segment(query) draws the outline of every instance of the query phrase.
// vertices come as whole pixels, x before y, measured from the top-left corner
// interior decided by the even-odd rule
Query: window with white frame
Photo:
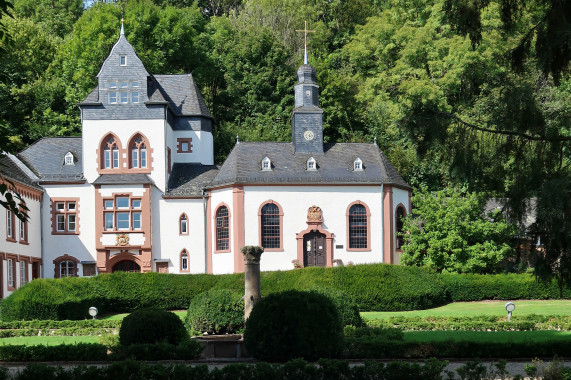
[[[78,205],[77,200],[71,200],[73,199],[66,200],[54,199],[52,207],[52,223],[53,227],[52,234],[77,234],[78,232],[77,220],[78,216]]]
[[[265,157],[262,161],[262,168],[261,166],[262,171],[270,171],[272,170],[271,165],[271,160],[267,157]]]
[[[28,233],[27,228],[27,222],[22,220],[19,220],[19,238],[20,242],[27,242],[28,239],[27,238]]]
[[[117,196],[111,199],[104,199],[104,231],[134,231],[141,230],[142,226],[141,198],[132,198],[129,196]]]
[[[147,147],[144,139],[141,135],[137,135],[132,141],[130,146],[131,154],[131,168],[147,168]]]
[[[127,81],[120,81],[119,84],[119,102],[123,104],[124,104],[129,102],[129,98],[128,83]]]
[[[354,171],[363,171],[363,164],[361,159],[360,158],[356,158],[354,161]]]
[[[64,160],[64,164],[67,165],[75,165],[74,161],[74,157],[72,153],[70,152],[68,152],[65,156]]]
[[[120,163],[119,162],[119,149],[118,144],[114,136],[109,136],[104,142],[102,147],[103,153],[103,160],[102,164],[104,169],[114,169],[119,168]]]
[[[181,271],[189,271],[189,266],[188,253],[186,249],[183,249],[183,250],[181,253],[180,263],[181,267]]]
[[[67,260],[59,262],[59,267],[60,271],[59,275],[60,278],[67,277],[75,277],[75,273],[76,273],[75,269],[76,265],[73,261]]]
[[[120,55],[120,66],[126,66],[127,64],[127,59],[126,55]]]
[[[179,234],[182,235],[188,235],[188,218],[186,214],[182,214],[179,219]]]
[[[132,81],[131,84],[131,102],[134,103],[139,103],[139,82],[137,81]]]
[[[14,288],[14,260],[12,259],[8,259],[8,264],[7,262],[8,270],[8,286],[12,288]]]
[[[307,170],[317,170],[317,165],[315,159],[312,157],[310,157],[307,162]]]
[[[9,210],[7,210],[7,238],[10,239],[15,239],[14,234],[14,214]]]
[[[109,103],[114,104],[118,103],[117,102],[117,82],[115,81],[110,81],[108,84],[108,99]]]
[[[22,286],[26,284],[27,276],[27,263],[24,261],[20,261],[20,286]]]

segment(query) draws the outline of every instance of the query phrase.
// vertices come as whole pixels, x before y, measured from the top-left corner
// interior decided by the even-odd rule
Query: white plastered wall
[[[43,272],[42,277],[49,278],[54,278],[54,267],[53,260],[66,254],[74,257],[80,261],[96,262],[95,237],[95,223],[94,188],[88,184],[78,184],[76,185],[43,185],[45,191],[42,201],[42,218],[43,240],[42,244],[43,258]],[[51,198],[79,198],[78,205],[79,235],[62,235],[52,234],[52,217]],[[77,273],[81,276],[84,271],[80,263]]]
[[[214,161],[213,144],[213,137],[211,132],[187,130],[175,130],[170,135],[169,145],[171,148],[171,157],[173,163],[200,163],[204,165],[213,165]],[[192,138],[192,153],[177,153],[177,138]]]
[[[228,188],[224,189],[211,191],[211,215],[207,216],[210,220],[212,228],[211,239],[213,273],[218,274],[233,273],[234,269],[234,255],[233,250],[235,234],[233,223],[233,219],[235,215],[233,204],[233,195],[232,188]],[[230,227],[230,252],[216,253],[216,225],[215,216],[217,208],[223,203],[224,203],[228,206],[230,215],[229,223]]]
[[[308,208],[315,205],[321,208],[323,213],[323,222],[322,227],[335,235],[333,243],[333,259],[340,259],[345,263],[351,261],[356,264],[365,263],[382,262],[382,195],[380,186],[249,186],[244,188],[245,238],[245,245],[259,245],[259,219],[258,212],[261,205],[270,200],[278,203],[283,211],[283,252],[266,252],[262,255],[261,266],[262,271],[293,269],[292,260],[297,259],[297,245],[296,234],[308,228],[307,221],[307,214]],[[346,214],[348,206],[355,201],[361,201],[367,205],[371,214],[370,218],[371,250],[367,252],[352,252],[348,250],[347,233],[347,219]],[[227,272],[232,272],[231,268],[225,268]],[[216,261],[214,267],[217,274]],[[342,245],[344,248],[335,248]]]
[[[192,199],[163,199],[160,195],[156,198],[153,198],[153,202],[157,201],[160,207],[160,211],[156,208],[153,210],[158,217],[160,225],[152,230],[160,234],[160,240],[153,240],[156,244],[153,245],[153,259],[159,259],[163,260],[168,259],[169,265],[169,273],[181,273],[180,268],[180,254],[184,248],[187,250],[189,257],[189,272],[181,272],[184,273],[206,273],[205,226],[205,202],[202,198]],[[188,218],[188,235],[179,235],[179,218],[184,213]],[[155,218],[152,225],[156,225]]]
[[[149,156],[148,163],[152,154],[152,165],[153,169],[149,175],[156,185],[161,191],[165,191],[166,177],[166,158],[165,123],[164,119],[153,119],[149,120],[83,120],[82,140],[83,148],[82,152],[84,176],[90,183],[96,180],[99,176],[98,170],[99,158],[97,155],[97,150],[103,137],[112,132],[117,136],[121,144],[121,148],[126,151],[121,158],[122,166],[120,169],[127,169],[129,154],[126,149],[130,139],[135,133],[140,132],[148,139],[149,145],[147,151]]]
[[[41,205],[40,201],[32,199],[26,196],[22,196],[29,210],[27,213],[29,217],[27,224],[27,244],[21,244],[19,237],[20,226],[19,219],[14,217],[15,223],[13,226],[13,232],[16,242],[11,242],[7,241],[7,211],[4,207],[0,207],[0,252],[30,257],[41,258],[41,217],[40,213]],[[8,296],[13,292],[8,290],[8,283],[7,260],[3,260],[1,268],[2,272],[2,288],[4,292],[4,297]],[[21,286],[20,279],[20,263],[15,260],[16,272],[14,279],[15,284],[17,288]],[[31,281],[32,275],[32,267],[30,263],[26,264],[27,276],[28,281]],[[5,198],[1,197],[2,201]]]

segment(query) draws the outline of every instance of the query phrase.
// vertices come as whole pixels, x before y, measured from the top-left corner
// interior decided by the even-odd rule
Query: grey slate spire
[[[323,153],[323,111],[319,106],[319,87],[316,83],[316,71],[314,67],[308,64],[302,64],[297,71],[298,83],[294,86],[295,96],[295,107],[292,113],[291,120],[293,145],[296,153]]]

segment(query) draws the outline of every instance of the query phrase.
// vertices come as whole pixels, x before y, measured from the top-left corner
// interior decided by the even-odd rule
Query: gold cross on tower
[[[305,21],[305,25],[304,30],[296,30],[296,32],[303,32],[304,34],[304,64],[308,64],[307,51],[307,33],[315,33],[315,30],[308,30],[307,27],[307,21]]]

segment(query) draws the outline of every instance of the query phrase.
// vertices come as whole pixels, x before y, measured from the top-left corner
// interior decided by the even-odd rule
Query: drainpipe
[[[202,192],[203,208],[203,214],[204,218],[203,222],[204,230],[204,256],[205,260],[204,265],[205,263],[204,269],[205,267],[204,273],[208,273],[208,238],[207,223],[208,219],[207,210],[207,203],[206,199],[208,196],[205,192],[203,188],[201,191]]]

